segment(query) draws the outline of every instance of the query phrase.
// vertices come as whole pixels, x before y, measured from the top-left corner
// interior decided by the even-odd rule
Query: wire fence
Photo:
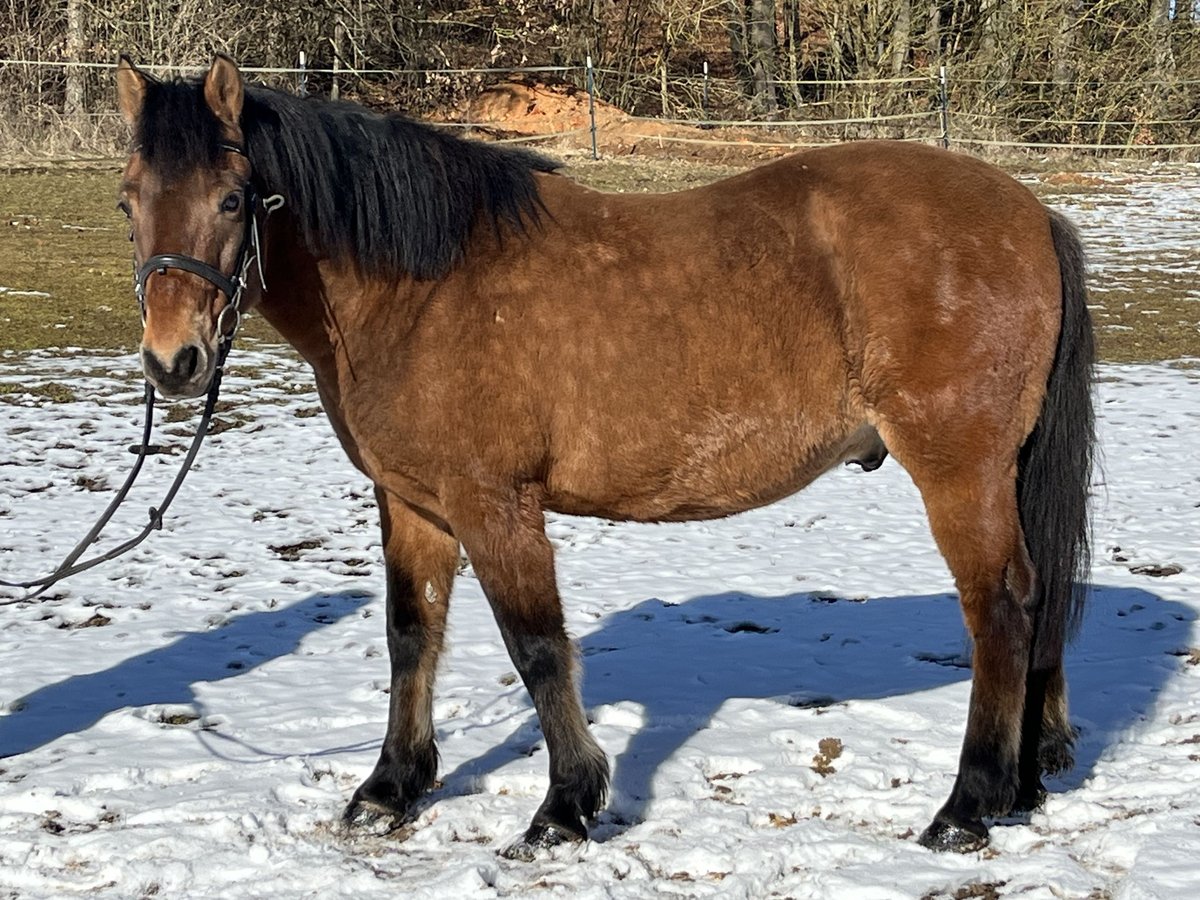
[[[999,82],[967,77],[958,80],[944,67],[919,70],[898,77],[846,79],[782,79],[772,82],[775,93],[788,101],[770,110],[750,109],[742,81],[710,76],[706,65],[700,72],[632,71],[583,64],[421,69],[308,66],[302,53],[294,67],[242,67],[251,78],[301,93],[350,97],[381,108],[422,106],[421,99],[431,96],[473,97],[500,83],[518,81],[587,93],[586,125],[575,119],[557,125],[550,119],[531,132],[529,121],[480,116],[468,100],[419,110],[449,128],[481,132],[500,142],[580,144],[598,157],[605,145],[630,131],[637,140],[702,147],[788,149],[862,138],[929,141],[975,149],[1200,158],[1200,112],[1178,115],[1123,110],[1091,110],[1081,118],[1062,118],[1048,98],[1088,93],[1090,82]],[[111,63],[0,58],[0,158],[30,156],[73,160],[120,155],[125,133],[116,110]],[[1149,81],[1130,82],[1145,97],[1164,91],[1194,93],[1200,81]],[[202,74],[206,65],[146,65],[144,70],[160,78]],[[980,97],[1003,97],[1004,103],[981,101]]]

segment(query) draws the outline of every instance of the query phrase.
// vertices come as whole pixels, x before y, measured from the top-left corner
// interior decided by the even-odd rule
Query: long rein
[[[146,459],[153,451],[150,443],[155,395],[153,387],[148,380],[145,385],[145,418],[140,446],[133,448],[138,458],[121,487],[95,524],[52,572],[40,578],[16,582],[0,579],[0,586],[27,590],[23,596],[0,601],[0,606],[32,601],[62,580],[116,558],[136,548],[154,531],[161,530],[164,515],[172,503],[193,463],[210,426],[218,399],[226,360],[242,319],[241,302],[252,264],[257,268],[261,287],[265,291],[258,217],[259,202],[251,184],[246,182],[247,207],[250,211],[232,278],[196,258],[180,254],[161,254],[153,256],[140,267],[135,264],[134,286],[144,325],[146,318],[146,283],[152,273],[163,273],[172,268],[190,272],[210,282],[226,295],[228,302],[217,318],[218,346],[216,363],[203,411],[191,444],[179,470],[159,505],[149,509],[149,520],[138,534],[105,553],[83,561],[78,561],[90,545],[96,541],[135,483]],[[261,200],[265,219],[283,204],[283,198],[278,194]],[[245,150],[233,144],[222,144],[222,148],[245,156]]]

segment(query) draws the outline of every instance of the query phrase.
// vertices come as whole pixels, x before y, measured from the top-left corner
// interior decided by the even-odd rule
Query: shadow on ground
[[[620,821],[639,822],[651,797],[654,774],[690,737],[707,727],[721,705],[732,698],[770,698],[793,706],[818,707],[847,701],[880,699],[936,689],[970,677],[965,634],[956,597],[949,595],[887,597],[862,602],[805,593],[778,598],[723,592],[672,605],[653,599],[611,617],[581,642],[584,668],[584,700],[587,708],[629,701],[643,708],[645,723],[614,762],[613,783]],[[1073,719],[1081,728],[1074,770],[1050,784],[1052,790],[1073,789],[1087,778],[1101,754],[1130,726],[1152,715],[1158,693],[1179,666],[1173,653],[1188,645],[1194,613],[1188,608],[1137,588],[1096,586],[1082,631],[1067,655]],[[445,775],[443,794],[471,793],[481,777],[528,753],[541,737],[533,716],[492,751]]]
[[[272,660],[294,652],[305,637],[356,612],[372,598],[369,593],[315,594],[290,606],[239,616],[212,630],[183,633],[170,644],[127,659],[109,669],[65,679],[28,694],[11,704],[16,711],[0,719],[0,758],[22,754],[51,743],[61,737],[86,730],[108,714],[120,709],[162,704],[194,705],[193,684],[237,677]]]
[[[819,707],[848,701],[878,699],[936,689],[969,678],[961,616],[953,595],[907,596],[857,601],[803,593],[778,598],[724,592],[671,605],[652,599],[612,616],[581,642],[585,670],[584,699],[589,709],[629,701],[643,708],[645,722],[615,761],[613,780],[621,822],[641,820],[659,767],[711,720],[723,703],[734,698],[767,698],[796,707]],[[213,630],[184,633],[173,642],[96,673],[75,676],[30,693],[12,705],[17,711],[0,718],[0,758],[26,753],[66,735],[85,731],[107,714],[123,708],[195,703],[193,684],[232,678],[295,651],[306,636],[357,611],[371,598],[367,593],[315,595],[287,607],[240,616]],[[1068,658],[1073,718],[1082,728],[1074,770],[1050,785],[1057,790],[1075,789],[1088,777],[1101,755],[1131,726],[1153,716],[1157,695],[1179,666],[1175,654],[1191,644],[1192,610],[1140,589],[1100,586],[1093,589],[1089,614]],[[475,792],[480,778],[523,756],[541,740],[533,715],[489,752],[450,771],[431,798]]]

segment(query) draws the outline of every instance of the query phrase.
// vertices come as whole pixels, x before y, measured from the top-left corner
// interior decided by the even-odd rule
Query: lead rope
[[[149,521],[138,534],[110,551],[81,563],[75,563],[91,544],[95,542],[113,515],[125,499],[141,471],[145,459],[151,452],[149,441],[154,403],[154,390],[148,381],[145,386],[145,421],[141,446],[135,447],[138,459],[117,494],[93,527],[52,573],[41,578],[25,582],[11,582],[0,579],[0,585],[26,589],[27,593],[21,597],[0,601],[0,606],[32,601],[63,579],[87,570],[125,554],[143,542],[152,531],[161,529],[163,515],[172,502],[195,458],[209,426],[218,397],[223,366],[223,358],[218,363],[208,394],[203,414],[181,468],[160,505],[149,509]]]
[[[137,460],[118,492],[92,528],[80,541],[54,571],[41,578],[22,582],[13,582],[0,579],[0,586],[25,589],[27,593],[20,597],[0,601],[0,606],[32,601],[60,581],[123,555],[138,546],[153,532],[162,528],[163,516],[173,501],[194,461],[210,425],[218,399],[226,360],[241,322],[240,300],[252,262],[257,267],[262,287],[265,291],[257,215],[252,217],[250,229],[251,252],[243,263],[234,295],[218,317],[218,348],[216,365],[207,395],[204,409],[193,440],[179,470],[159,506],[149,508],[149,521],[137,535],[102,555],[80,563],[75,562],[98,537],[127,496],[142,469],[146,457],[151,454],[150,439],[155,396],[153,386],[147,381],[145,385],[145,416],[141,444],[136,448]],[[273,194],[262,202],[266,218],[284,204],[284,198]],[[232,325],[227,332],[224,327],[226,312],[231,309],[234,313]],[[146,313],[141,289],[137,292],[144,323]]]

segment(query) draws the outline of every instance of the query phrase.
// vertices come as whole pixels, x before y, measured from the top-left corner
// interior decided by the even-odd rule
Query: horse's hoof
[[[342,822],[345,827],[382,836],[391,834],[401,829],[409,823],[410,818],[408,814],[367,799],[355,797],[347,806],[342,817]]]
[[[981,822],[958,824],[938,818],[925,829],[918,839],[918,843],[930,850],[942,852],[948,851],[962,853],[978,851],[987,846],[989,840],[986,826]]]
[[[532,824],[521,838],[501,851],[501,856],[507,859],[524,862],[533,862],[539,852],[568,844],[581,844],[586,838],[586,833],[582,834],[549,822]]]

